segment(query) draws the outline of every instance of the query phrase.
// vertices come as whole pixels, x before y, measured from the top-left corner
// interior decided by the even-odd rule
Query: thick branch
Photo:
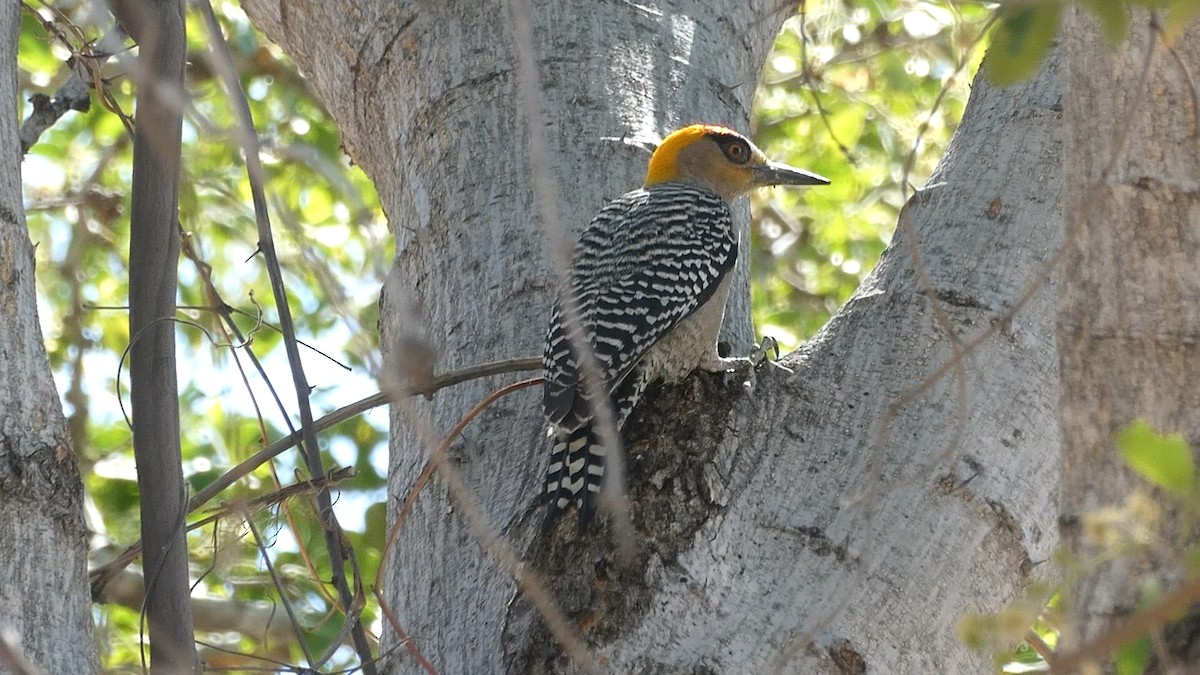
[[[134,451],[137,464],[142,536],[147,552],[145,557],[146,617],[149,629],[151,666],[154,673],[199,672],[200,666],[194,646],[185,526],[186,493],[181,464],[178,398],[175,357],[174,324],[179,246],[177,220],[186,41],[182,3],[177,0],[123,0],[113,4],[119,18],[140,46],[135,74],[137,90],[130,234],[130,369]]]

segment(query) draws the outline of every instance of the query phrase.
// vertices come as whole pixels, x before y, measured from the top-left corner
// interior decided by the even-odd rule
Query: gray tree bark
[[[451,449],[451,461],[484,521],[522,553],[603,669],[615,672],[983,672],[991,656],[971,653],[954,636],[954,623],[966,611],[995,611],[1038,577],[1055,542],[1057,430],[1057,357],[1053,340],[1056,288],[1045,272],[1061,238],[1060,83],[1056,60],[1032,82],[1003,92],[977,82],[966,118],[930,186],[911,201],[892,245],[852,301],[802,350],[760,374],[753,394],[699,374],[677,388],[653,390],[627,433],[627,470],[635,532],[633,565],[617,556],[609,528],[584,538],[565,531],[540,539],[538,496],[547,455],[537,395],[527,390],[489,408]],[[552,194],[563,226],[576,233],[605,201],[641,183],[646,156],[600,137],[663,132],[696,119],[745,127],[747,105],[769,43],[793,2],[535,2],[532,42],[514,42],[510,9],[503,3],[246,1],[250,17],[297,60],[342,126],[346,148],[374,179],[396,235],[397,259],[382,302],[383,350],[395,365],[415,338],[437,345],[440,371],[505,357],[539,354],[554,284],[553,223],[542,222],[531,175],[547,167],[556,179]],[[421,652],[441,673],[567,672],[584,666],[567,661],[509,574],[491,561],[441,481],[422,494],[392,551],[385,577],[388,602]],[[393,517],[430,452],[413,420],[427,419],[443,432],[499,382],[487,380],[397,407],[393,420],[390,503]],[[541,101],[521,96],[520,50],[533,49]],[[390,672],[419,671],[393,634],[384,635]],[[530,153],[530,123],[549,141],[545,159]],[[975,340],[979,344],[953,368],[957,345]],[[915,388],[939,369],[947,371],[915,395]],[[746,324],[744,306],[732,311],[734,326]]]
[[[33,665],[49,673],[91,673],[99,669],[92,637],[91,601],[86,578],[87,534],[83,518],[82,486],[43,343],[36,307],[33,248],[25,224],[21,185],[21,158],[16,115],[0,115],[0,356],[0,531],[3,571],[0,575],[0,640]],[[16,3],[3,3],[0,14],[4,69],[0,77],[0,100],[17,101],[17,52],[21,7]],[[16,667],[12,660],[0,656],[0,672]]]
[[[1150,600],[1142,595],[1152,579],[1167,593],[1188,576],[1185,564],[1160,552],[1195,546],[1195,520],[1177,500],[1157,491],[1125,465],[1114,441],[1118,433],[1140,418],[1162,433],[1182,433],[1200,461],[1200,198],[1200,126],[1195,77],[1200,71],[1200,29],[1195,24],[1168,48],[1151,28],[1149,12],[1133,13],[1131,37],[1116,49],[1106,44],[1090,15],[1076,11],[1068,22],[1068,90],[1072,104],[1065,122],[1069,257],[1058,328],[1064,386],[1062,403],[1064,536],[1075,560],[1089,570],[1069,594],[1072,631],[1065,644],[1076,647],[1127,620],[1128,615]],[[1102,508],[1121,507],[1135,490],[1149,494],[1162,513],[1158,522],[1146,522],[1160,542],[1151,550],[1118,557],[1093,569],[1091,559],[1104,549],[1086,538],[1079,523]],[[1190,619],[1167,629],[1167,659],[1153,672],[1192,672],[1200,655],[1200,621],[1193,612]],[[1099,652],[1105,662],[1114,643]]]

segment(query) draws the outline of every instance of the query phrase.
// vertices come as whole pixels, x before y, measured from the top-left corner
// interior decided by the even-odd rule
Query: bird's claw
[[[749,357],[755,368],[756,369],[769,362],[778,360],[780,355],[780,350],[777,340],[770,336],[764,336],[762,342],[755,346]],[[770,357],[770,352],[774,352],[774,357]]]
[[[774,360],[779,358],[779,349],[778,342],[770,336],[765,336],[760,344],[757,344],[748,357],[718,358],[709,370],[717,372],[723,372],[725,385],[741,384],[749,394],[753,391],[756,379],[755,375],[758,370],[768,363],[775,364],[769,353],[774,352]]]

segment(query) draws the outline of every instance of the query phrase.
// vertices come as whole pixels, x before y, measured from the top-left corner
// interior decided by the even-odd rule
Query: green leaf
[[[1184,32],[1200,15],[1200,0],[1174,0],[1169,6],[1163,21],[1163,39],[1169,45],[1175,43]]]
[[[1151,645],[1148,637],[1144,637],[1127,643],[1118,649],[1115,664],[1115,671],[1117,675],[1143,675],[1149,665],[1151,656]]]
[[[1140,6],[1152,10],[1156,10],[1165,8],[1181,0],[1127,0],[1131,5]],[[1185,2],[1190,2],[1195,0],[1182,0]]]
[[[1184,437],[1179,433],[1163,435],[1157,433],[1143,420],[1137,420],[1118,435],[1117,444],[1127,464],[1145,478],[1156,485],[1175,493],[1189,494],[1195,482],[1195,468],[1193,456]]]
[[[93,499],[104,505],[109,514],[116,513],[126,515],[135,511],[139,501],[136,481],[113,478],[109,478],[102,480],[93,480],[89,486]]]
[[[1099,20],[1105,38],[1110,45],[1115,45],[1121,42],[1127,34],[1129,19],[1126,3],[1120,0],[1080,0],[1080,4],[1091,12]]]
[[[1003,86],[1011,85],[1026,80],[1035,73],[1053,43],[1058,27],[1062,8],[1058,1],[1021,6],[1005,5],[997,10],[1000,14],[999,22],[992,36],[992,43],[984,64],[987,76],[993,83]]]

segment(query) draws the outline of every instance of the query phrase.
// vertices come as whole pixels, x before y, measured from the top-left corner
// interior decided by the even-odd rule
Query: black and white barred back
[[[646,372],[645,354],[685,319],[711,300],[736,263],[737,249],[731,211],[723,199],[706,188],[682,184],[665,183],[627,193],[606,205],[587,227],[575,248],[569,280],[552,311],[543,360],[544,380],[543,407],[554,442],[544,489],[550,501],[544,527],[549,527],[572,502],[578,508],[581,527],[586,527],[594,514],[604,472],[605,448],[593,424],[596,405],[607,405],[619,430],[649,382],[663,376],[659,371],[688,371],[697,363],[669,364],[676,355],[655,353],[656,372]],[[582,378],[589,359],[581,358],[577,350],[584,344],[592,349],[595,372],[589,388]],[[603,390],[605,400],[592,402],[588,393]],[[696,360],[692,354],[679,354],[678,358]]]

